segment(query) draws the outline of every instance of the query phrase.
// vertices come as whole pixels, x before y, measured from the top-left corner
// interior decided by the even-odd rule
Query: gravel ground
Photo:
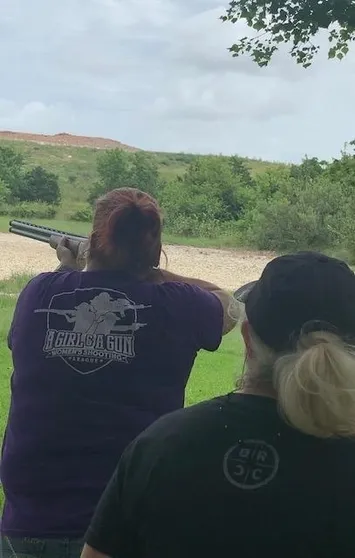
[[[180,246],[164,246],[168,259],[168,269],[173,272],[208,280],[226,289],[235,289],[247,282],[257,279],[265,266],[272,258],[272,254],[254,252],[210,249]],[[2,257],[2,267],[0,273],[0,279],[9,278],[12,274],[25,273],[37,273],[54,269],[58,265],[55,253],[48,245],[22,237],[4,233],[0,233],[0,249]]]

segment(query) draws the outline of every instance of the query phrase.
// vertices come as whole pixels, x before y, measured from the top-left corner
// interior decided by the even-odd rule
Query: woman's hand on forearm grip
[[[50,246],[56,250],[58,261],[59,259],[60,264],[56,271],[64,271],[69,269],[74,270],[81,270],[85,268],[86,262],[86,254],[88,247],[88,241],[78,241],[66,238],[65,236],[59,236],[55,235],[50,238]]]

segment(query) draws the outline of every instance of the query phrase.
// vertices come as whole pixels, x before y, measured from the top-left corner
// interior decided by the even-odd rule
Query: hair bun
[[[132,188],[121,188],[110,192],[98,200],[94,220],[94,235],[95,241],[92,245],[91,253],[93,257],[102,261],[104,265],[129,271],[144,271],[156,265],[160,258],[162,221],[159,206],[155,199],[140,190]]]

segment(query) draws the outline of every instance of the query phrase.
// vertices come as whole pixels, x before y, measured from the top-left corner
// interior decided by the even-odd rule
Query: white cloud
[[[36,131],[40,133],[46,133],[49,127],[55,130],[61,129],[63,116],[67,122],[73,122],[75,119],[74,115],[69,106],[59,104],[53,105],[45,105],[44,103],[37,101],[30,102],[22,105],[11,101],[0,98],[0,129],[4,130],[21,131],[25,131],[29,132]]]
[[[284,47],[269,68],[261,70],[247,58],[232,59],[226,48],[246,29],[222,23],[218,18],[223,11],[221,0],[64,0],[54,3],[47,0],[0,0],[0,62],[2,70],[0,128],[47,133],[68,132],[89,135],[109,136],[146,149],[226,153],[238,152],[245,155],[275,159],[298,160],[306,153],[329,157],[338,153],[343,143],[353,137],[352,108],[352,91],[355,85],[354,52],[343,62],[329,62],[322,55],[309,71],[296,67]]]

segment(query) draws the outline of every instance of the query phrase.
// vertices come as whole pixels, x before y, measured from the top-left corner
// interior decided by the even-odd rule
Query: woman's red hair
[[[111,191],[97,201],[94,217],[90,251],[90,257],[99,262],[105,267],[116,268],[132,272],[143,272],[159,265],[161,249],[161,237],[162,223],[161,212],[156,200],[148,194],[133,188],[124,188]]]

